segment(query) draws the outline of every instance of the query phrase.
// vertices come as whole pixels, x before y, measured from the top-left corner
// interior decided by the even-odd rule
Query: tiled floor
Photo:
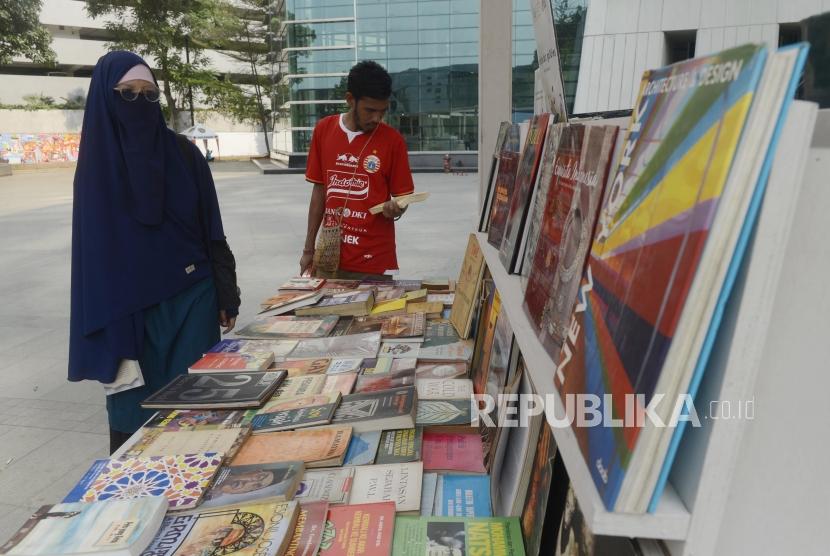
[[[108,440],[103,391],[97,383],[68,383],[65,378],[68,329],[72,170],[25,172],[0,179],[0,335],[0,544],[11,535],[39,505],[58,502],[80,477],[93,459],[107,456]],[[237,259],[239,283],[244,295],[239,323],[250,320],[258,308],[258,302],[269,295],[285,279],[296,272],[303,240],[310,188],[299,175],[269,176],[238,170],[246,167],[238,165],[225,167],[215,174],[226,234]],[[402,277],[454,276],[458,273],[469,233],[477,221],[477,175],[461,177],[419,173],[415,187],[433,194],[427,203],[413,206],[398,224],[398,253]]]

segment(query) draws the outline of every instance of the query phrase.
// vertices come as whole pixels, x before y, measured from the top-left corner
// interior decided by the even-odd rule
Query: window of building
[[[666,65],[694,58],[695,54],[696,38],[696,30],[683,30],[681,31],[671,31],[665,32],[664,64]]]

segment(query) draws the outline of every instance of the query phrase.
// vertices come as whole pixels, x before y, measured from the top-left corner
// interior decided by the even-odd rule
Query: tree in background
[[[10,64],[14,56],[23,56],[36,63],[53,65],[55,61],[55,54],[50,47],[51,38],[48,32],[39,22],[39,16],[41,8],[41,0],[1,0],[0,5],[0,64]]]

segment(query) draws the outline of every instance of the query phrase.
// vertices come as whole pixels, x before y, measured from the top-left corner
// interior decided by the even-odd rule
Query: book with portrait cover
[[[286,359],[292,360],[334,358],[358,358],[365,359],[377,357],[381,342],[381,334],[379,331],[360,334],[301,340]]]
[[[220,469],[214,482],[210,487],[201,503],[199,508],[218,507],[236,504],[240,504],[262,499],[271,499],[275,501],[287,501],[293,499],[303,475],[305,468],[303,462],[295,461],[235,466],[225,466]]]
[[[551,235],[546,235],[544,240],[546,253],[557,249],[556,265],[550,268],[543,265],[543,261],[538,261],[542,267],[533,271],[537,280],[540,274],[546,275],[542,282],[548,290],[540,320],[540,338],[549,353],[555,356],[566,335],[574,303],[584,267],[593,238],[599,206],[604,191],[618,128],[614,126],[591,125],[584,128],[580,158],[577,166],[563,167],[557,164],[555,171],[561,178],[551,190],[551,194],[556,196],[552,202],[556,205],[551,214],[556,218],[562,218],[560,229],[556,223],[552,224],[554,229]],[[573,184],[574,190],[568,191],[568,184]],[[552,276],[546,276],[552,270]]]
[[[293,535],[284,556],[316,556],[320,546],[325,528],[329,504],[325,502],[309,502],[300,504],[299,514]]]
[[[139,556],[153,540],[161,525],[168,507],[167,499],[162,496],[146,496],[133,499],[67,503],[41,506],[0,548],[0,553],[12,556],[54,556],[87,554],[92,555],[98,554],[110,556]]]
[[[197,410],[173,409],[171,410],[160,410],[143,426],[147,428],[160,428],[168,431],[191,430],[205,430],[249,427],[252,418],[256,414],[256,410]]]
[[[186,556],[212,554],[224,554],[238,556],[282,556],[292,536],[299,511],[298,502],[255,501],[241,504],[168,515],[164,520],[160,530],[145,552],[145,556]]]
[[[421,488],[423,469],[422,461],[416,462],[361,466],[356,468],[352,487],[349,499],[349,504],[361,504],[391,501],[395,503],[396,513],[419,513],[421,502]]]
[[[395,524],[395,502],[376,502],[378,503],[337,506],[330,506],[327,520],[326,529],[319,551],[319,556],[389,556],[392,552],[392,541]]]
[[[510,273],[514,272],[518,256],[522,232],[524,231],[528,209],[536,179],[536,175],[550,118],[550,114],[545,113],[536,115],[531,119],[529,129],[517,170],[515,183],[511,197],[504,234],[499,249],[499,257],[506,270]]]
[[[328,336],[338,322],[339,316],[331,315],[315,317],[281,316],[259,316],[235,334],[240,337],[250,339],[291,339],[318,338]]]
[[[421,428],[407,428],[405,429],[398,429],[384,430],[382,433],[375,460],[377,464],[400,463],[405,463],[421,460],[421,447],[423,431]]]
[[[475,234],[470,234],[464,258],[458,280],[454,299],[452,307],[450,320],[460,338],[465,339],[469,338],[473,315],[479,297],[485,269],[484,257]]]
[[[273,394],[287,375],[286,371],[267,371],[265,372],[216,372],[181,375],[177,376],[168,384],[141,402],[141,407],[154,409],[181,408],[201,409],[244,408],[260,407]]]
[[[355,394],[343,396],[340,405],[335,412],[332,424],[340,426],[351,426],[358,432],[415,427],[416,401],[416,390],[413,386],[375,392]]]
[[[301,430],[266,433],[249,437],[230,463],[234,466],[293,461],[303,461],[308,468],[335,466],[341,465],[348,447],[352,431],[350,426],[342,427],[326,427]]]
[[[688,392],[692,375],[703,352],[704,339],[718,328],[714,314],[747,212],[757,181],[747,176],[756,160],[763,158],[770,143],[760,143],[766,130],[756,129],[744,134],[745,122],[774,127],[776,119],[765,110],[756,114],[753,105],[766,57],[764,45],[745,45],[644,73],[620,160],[600,210],[595,237],[580,284],[568,337],[560,352],[553,381],[563,399],[575,393],[596,396],[598,413],[620,418],[636,414],[658,394],[672,400]],[[622,427],[574,427],[574,433],[600,496],[609,511],[645,512],[654,492],[674,427],[656,427],[652,421],[627,420]],[[662,403],[653,410],[659,419],[669,423],[675,403]],[[790,75],[768,84],[787,88]]]
[[[503,556],[525,556],[521,529],[516,517],[421,517],[401,516],[395,519],[394,547],[393,556],[422,556],[426,554],[476,555],[483,554]]]
[[[135,498],[141,496],[165,496],[171,510],[184,510],[191,509],[198,505],[206,490],[213,480],[223,460],[222,454],[212,453],[146,457],[142,458],[108,459],[97,459],[63,500],[64,503],[75,502],[92,502],[100,500],[114,500]]]

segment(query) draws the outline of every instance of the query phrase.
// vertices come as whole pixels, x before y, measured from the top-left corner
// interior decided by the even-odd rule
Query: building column
[[[478,173],[480,181],[479,202],[480,208],[486,192],[487,180],[500,122],[511,120],[512,78],[512,0],[480,0],[479,76],[478,89],[478,110],[479,114],[478,135]]]

